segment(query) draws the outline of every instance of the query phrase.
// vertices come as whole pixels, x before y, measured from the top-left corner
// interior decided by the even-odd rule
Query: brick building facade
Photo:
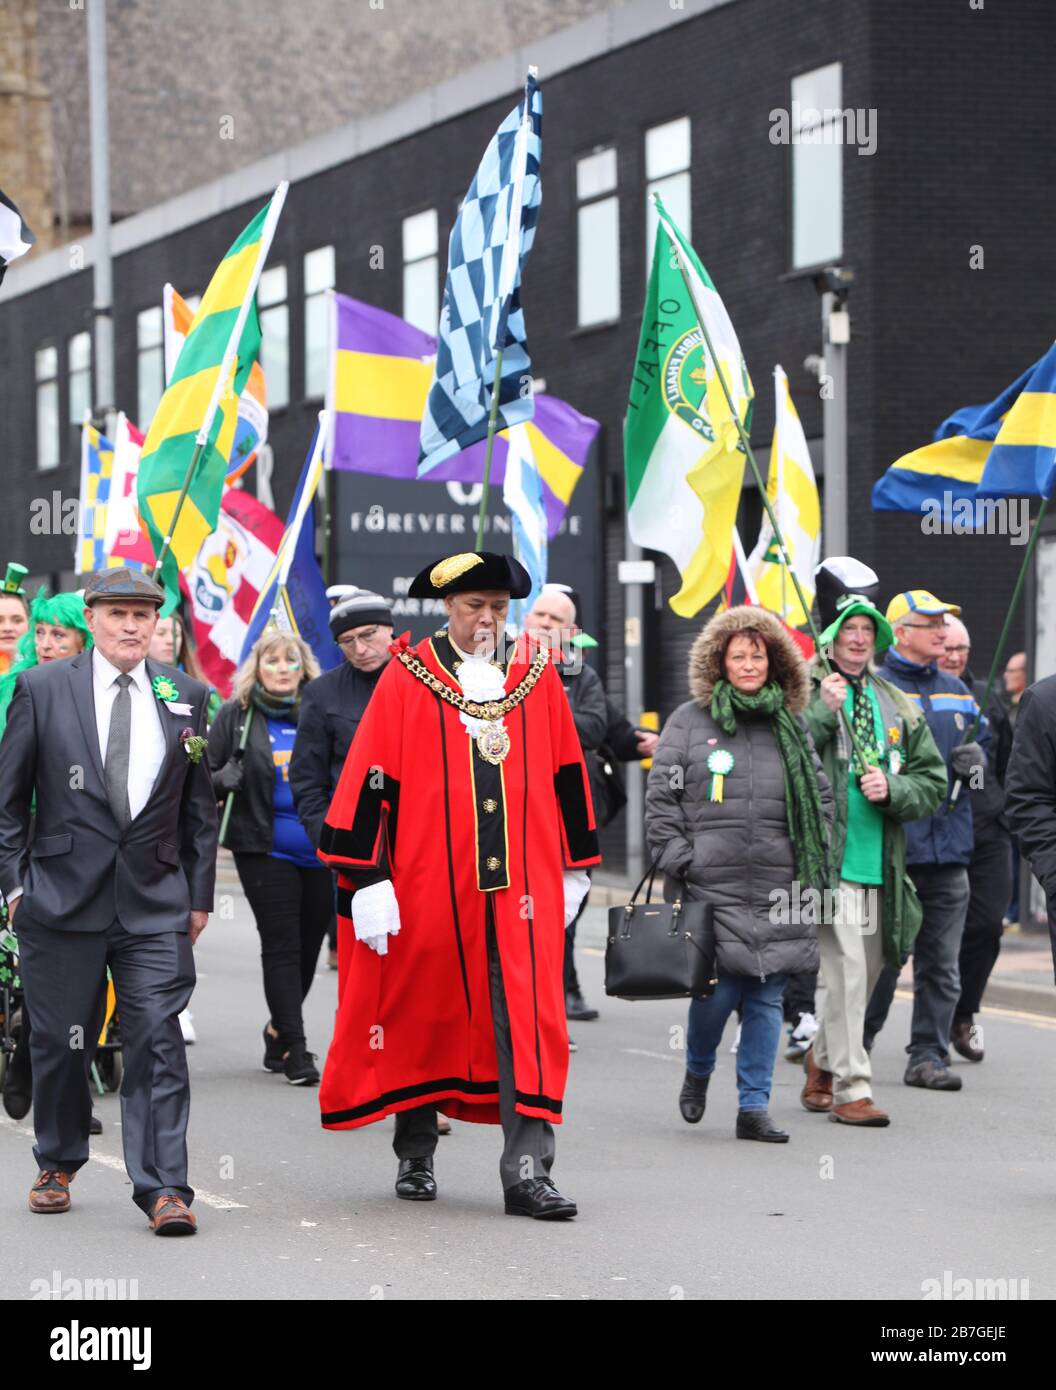
[[[1047,265],[1055,199],[1036,143],[1046,126],[1056,12],[1046,0],[980,7],[958,1],[686,0],[685,7],[631,0],[533,45],[545,92],[542,215],[523,290],[534,369],[550,391],[603,422],[588,526],[598,584],[584,621],[601,640],[605,675],[617,698],[623,684],[623,598],[615,573],[624,548],[621,431],[646,279],[646,141],[650,130],[689,118],[692,237],[736,324],[758,390],[752,440],[764,465],[773,423],[771,367],[783,364],[808,437],[819,456],[823,406],[804,359],[821,351],[820,308],[809,267],[792,266],[792,151],[771,139],[772,112],[788,107],[794,79],[839,63],[844,107],[875,112],[876,151],[841,148],[842,263],[853,268],[848,390],[850,550],[879,570],[885,592],[924,586],[963,605],[982,668],[995,641],[1021,552],[999,536],[922,537],[919,518],[870,511],[871,484],[894,458],[927,440],[936,424],[958,406],[990,399],[1048,347],[1056,320],[1050,276],[1032,270]],[[303,257],[316,247],[334,246],[337,289],[398,313],[403,311],[400,242],[403,218],[436,208],[441,262],[459,198],[494,127],[515,100],[522,56],[518,54],[425,91],[383,117],[368,117],[122,222],[114,229],[118,399],[134,412],[137,386],[136,314],[157,301],[166,278],[188,293],[201,289],[220,256],[281,176],[293,181],[270,261],[288,268],[290,403],[272,415],[276,504],[281,512],[290,496],[320,401],[304,397]],[[0,518],[0,557],[27,557],[29,503],[43,491],[77,492],[77,431],[64,426],[61,465],[44,476],[34,468],[34,354],[44,340],[58,345],[60,408],[68,418],[63,343],[89,322],[91,271],[70,268],[63,251],[10,274],[0,297],[0,431],[6,504]],[[615,150],[620,306],[613,320],[586,328],[577,324],[577,161],[600,148]],[[664,560],[654,603],[647,605],[648,700],[666,713],[685,696],[684,655],[701,622],[677,619],[665,604],[678,579]],[[68,537],[32,537],[31,571],[58,576],[70,569]],[[747,484],[740,528],[749,548],[758,528],[758,498]],[[385,269],[371,268],[371,247],[385,248]]]

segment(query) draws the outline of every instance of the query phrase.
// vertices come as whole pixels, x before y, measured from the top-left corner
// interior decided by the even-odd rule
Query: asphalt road
[[[574,1028],[577,1043],[554,1177],[581,1205],[577,1221],[553,1225],[504,1216],[498,1177],[498,1130],[458,1123],[437,1151],[440,1200],[427,1205],[396,1201],[390,1120],[356,1132],[326,1133],[318,1124],[317,1094],[261,1070],[260,1032],[265,1016],[254,927],[240,895],[233,921],[213,920],[198,948],[199,982],[193,1006],[200,1041],[190,1052],[193,1095],[190,1147],[200,1233],[194,1239],[158,1241],[132,1203],[121,1155],[118,1103],[110,1094],[96,1104],[106,1129],[73,1187],[73,1211],[46,1218],[29,1213],[25,1200],[34,1172],[29,1124],[0,1119],[0,1203],[7,1298],[23,1300],[65,1281],[118,1280],[141,1300],[204,1298],[676,1299],[680,1298],[921,1299],[931,1279],[1015,1279],[1030,1300],[1056,1297],[1056,1021],[1002,1010],[985,1013],[986,1061],[960,1065],[966,1087],[958,1094],[932,1094],[901,1085],[910,1006],[899,999],[876,1049],[877,1100],[894,1115],[887,1130],[852,1130],[800,1109],[801,1070],[778,1058],[772,1112],[793,1136],[787,1146],[736,1141],[734,1068],[727,1034],[703,1123],[690,1128],[676,1111],[684,1056],[676,1049],[683,1007],[602,1000],[602,908],[589,909],[580,961],[585,993],[602,1007],[601,1020]],[[323,1053],[336,997],[336,977],[323,966],[306,1005],[309,1045]]]

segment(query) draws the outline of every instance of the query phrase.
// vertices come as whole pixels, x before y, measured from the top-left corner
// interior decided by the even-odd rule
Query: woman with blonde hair
[[[314,1055],[307,1050],[301,1006],[310,987],[322,941],[326,936],[334,908],[331,872],[320,863],[296,813],[289,783],[289,766],[304,687],[321,669],[308,646],[298,635],[268,627],[236,674],[233,697],[222,706],[209,732],[209,756],[218,799],[223,804],[230,793],[235,793],[224,845],[233,851],[236,868],[260,934],[265,996],[271,1013],[264,1030],[264,1068],[283,1073],[292,1085],[314,1085],[320,1081]]]

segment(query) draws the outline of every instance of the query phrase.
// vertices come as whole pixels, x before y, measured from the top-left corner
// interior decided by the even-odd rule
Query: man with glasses
[[[1011,839],[1005,814],[1004,779],[1012,744],[1012,729],[1006,712],[993,691],[986,712],[991,732],[991,766],[994,774],[983,777],[982,784],[970,789],[973,824],[973,853],[969,868],[970,897],[960,955],[961,996],[955,1009],[951,1045],[966,1061],[981,1062],[984,1056],[982,1029],[974,1023],[974,1015],[980,1010],[982,997],[1000,950],[1004,914],[1012,891]],[[940,670],[963,680],[981,702],[985,695],[986,680],[976,680],[969,666],[971,643],[967,627],[957,618],[947,614],[945,627],[946,647],[938,662]]]
[[[939,669],[937,663],[946,651],[946,614],[960,615],[960,607],[941,602],[926,590],[909,590],[895,596],[885,613],[896,640],[886,653],[879,674],[903,691],[922,711],[949,772],[949,792],[932,815],[907,824],[907,868],[921,902],[924,918],[914,946],[914,1004],[906,1085],[948,1091],[961,1090],[961,1078],[949,1069],[949,1046],[955,1010],[961,995],[959,957],[969,899],[968,865],[973,853],[972,808],[968,790],[982,785],[989,772],[986,760],[991,738],[987,721],[981,723],[978,742],[965,742],[979,708],[974,695],[961,680]],[[886,1019],[897,981],[899,969],[887,965],[877,984],[864,1022],[867,1048]],[[950,798],[961,779],[965,781],[951,807]]]
[[[390,601],[373,592],[350,587],[329,612],[330,630],[345,659],[342,664],[306,685],[290,765],[289,780],[297,813],[314,847],[318,849],[322,827],[349,748],[379,678],[390,657],[393,623]]]

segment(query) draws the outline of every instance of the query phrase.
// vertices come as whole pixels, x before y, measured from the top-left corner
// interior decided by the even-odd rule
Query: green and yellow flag
[[[733,326],[709,274],[657,197],[658,221],[652,270],[646,297],[624,431],[628,531],[638,545],[667,553],[681,572],[682,586],[669,603],[678,616],[692,617],[720,591],[729,572],[735,523],[746,461],[735,422],[717,376],[720,366],[742,422],[749,429],[754,392]],[[711,358],[698,314],[704,318],[718,362]]]
[[[261,336],[254,295],[286,191],[285,183],[239,236],[217,268],[203,296],[143,444],[137,482],[137,504],[156,556],[163,560],[159,580],[167,590],[166,613],[179,601],[179,570],[192,564],[204,540],[216,529],[225,476],[236,429],[238,398],[259,355]],[[178,502],[199,442],[202,446],[182,504]]]

